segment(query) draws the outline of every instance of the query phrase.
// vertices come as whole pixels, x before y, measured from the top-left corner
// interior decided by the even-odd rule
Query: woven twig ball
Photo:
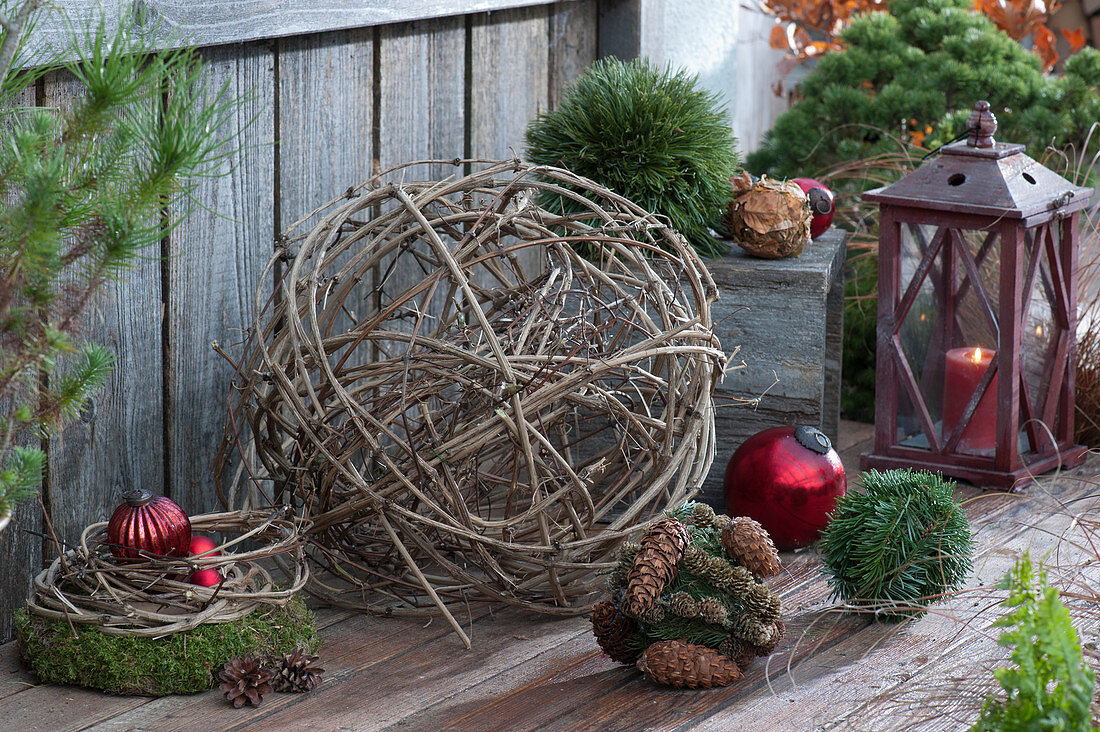
[[[311,230],[284,238],[264,277],[256,302],[258,317],[247,341],[230,405],[230,422],[219,464],[228,505],[259,499],[290,504],[308,517],[316,559],[331,571],[314,577],[310,590],[337,605],[386,614],[417,614],[466,605],[477,601],[497,601],[550,613],[579,613],[591,605],[599,569],[612,566],[616,549],[638,524],[693,495],[712,462],[714,449],[712,392],[725,362],[709,316],[716,286],[683,238],[659,219],[612,192],[566,171],[516,162],[453,161],[476,172],[439,181],[407,182],[408,166],[382,173],[329,206]],[[581,213],[556,216],[538,205],[547,196],[567,196],[583,204]]]

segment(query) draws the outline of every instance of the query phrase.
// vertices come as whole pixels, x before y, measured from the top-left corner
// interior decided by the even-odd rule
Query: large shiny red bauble
[[[735,451],[727,466],[724,482],[725,501],[729,515],[748,516],[760,522],[780,549],[792,549],[809,545],[818,539],[837,500],[846,490],[845,472],[839,456],[824,433],[812,427],[777,427],[762,431],[751,437]]]
[[[835,212],[835,206],[834,195],[831,190],[815,179],[809,178],[796,178],[791,181],[796,183],[808,197],[813,212],[811,222],[811,238],[815,239],[829,227],[834,220]]]
[[[221,555],[221,551],[215,551],[218,545],[214,540],[207,536],[203,535],[192,535],[189,547],[189,554],[193,556],[210,552],[207,557],[217,556]]]
[[[191,526],[189,518],[180,506],[169,498],[161,496],[154,497],[147,490],[131,490],[122,494],[125,502],[116,508],[108,522],[107,539],[110,550],[115,557],[122,559],[139,559],[142,553],[163,556],[187,556],[191,539]]]
[[[198,570],[190,575],[188,581],[193,584],[205,587],[212,587],[216,586],[222,582],[222,575],[217,569],[211,568],[206,568]]]

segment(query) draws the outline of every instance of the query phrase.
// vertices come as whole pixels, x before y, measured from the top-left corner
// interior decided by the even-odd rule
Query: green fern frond
[[[972,729],[976,732],[1022,732],[1026,730],[1100,730],[1092,725],[1090,707],[1095,686],[1095,671],[1084,662],[1078,637],[1056,588],[1049,586],[1045,570],[1040,566],[1034,574],[1029,553],[1025,552],[999,585],[1010,592],[1002,605],[1010,611],[994,622],[995,626],[1006,628],[999,638],[999,644],[1012,650],[1013,667],[998,669],[993,674],[1006,693],[1004,697],[988,696],[982,708],[981,717]]]

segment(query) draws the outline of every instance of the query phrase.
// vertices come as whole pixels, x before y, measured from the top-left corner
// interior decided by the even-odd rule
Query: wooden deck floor
[[[268,694],[259,708],[232,709],[216,692],[163,698],[113,697],[78,688],[39,686],[19,665],[13,645],[0,646],[0,728],[8,730],[385,730],[674,730],[963,729],[974,719],[981,698],[993,688],[990,670],[1001,656],[988,625],[999,611],[988,587],[1000,578],[1021,551],[1048,552],[1053,563],[1075,564],[1083,547],[1072,547],[1073,516],[1100,513],[1100,494],[1093,479],[1100,475],[1100,458],[1093,456],[1083,467],[1032,486],[1021,495],[986,494],[962,487],[979,547],[970,591],[908,625],[884,625],[833,610],[814,550],[785,555],[786,571],[774,580],[789,629],[785,642],[766,664],[760,658],[740,684],[722,690],[674,691],[650,684],[634,669],[618,665],[600,653],[585,619],[546,620],[504,609],[467,619],[474,650],[466,651],[444,623],[379,619],[322,609],[324,683],[311,694]],[[869,433],[865,427],[847,423],[840,446],[851,476]],[[1096,626],[1082,629],[1095,648]]]

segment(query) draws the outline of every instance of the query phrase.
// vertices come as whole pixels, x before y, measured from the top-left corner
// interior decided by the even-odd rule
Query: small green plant
[[[1052,141],[1060,147],[1069,144],[1082,148],[1092,123],[1100,117],[1100,52],[1087,47],[1066,60],[1064,76],[1043,76],[1040,60],[972,7],[972,0],[889,0],[889,12],[873,12],[857,17],[841,35],[845,49],[820,57],[817,68],[800,84],[801,100],[779,117],[760,150],[748,158],[750,171],[785,176],[814,174],[843,161],[874,159],[879,154],[916,151],[919,147],[934,148],[963,132],[974,101],[989,100],[999,122],[997,139],[1025,143],[1031,156],[1038,158]]]
[[[881,472],[870,470],[862,474],[860,480],[862,491],[852,491],[839,499],[824,531],[821,546],[823,568],[834,596],[852,605],[879,611],[886,618],[900,619],[910,616],[945,593],[962,587],[972,567],[973,541],[970,526],[963,511],[953,496],[954,481],[945,481],[940,475],[906,469]]]
[[[719,98],[699,87],[695,78],[685,72],[653,69],[644,59],[627,62],[608,57],[593,64],[570,88],[558,109],[542,114],[527,127],[527,159],[539,164],[563,167],[609,188],[651,212],[666,216],[676,230],[683,234],[699,254],[709,257],[719,256],[727,249],[707,231],[721,218],[731,196],[730,179],[740,168],[736,142]],[[571,200],[549,196],[540,203],[548,209],[569,214],[580,210]]]
[[[997,669],[993,674],[1006,693],[1005,697],[989,696],[983,705],[980,718],[973,728],[974,732],[1019,732],[1041,730],[1083,731],[1100,729],[1092,724],[1090,708],[1095,686],[1095,672],[1082,661],[1081,646],[1067,610],[1061,601],[1057,589],[1048,585],[1046,571],[1040,566],[1034,574],[1029,553],[1025,553],[999,584],[1010,593],[1002,606],[1011,610],[993,624],[1004,629],[999,639],[1000,645],[1012,649],[1011,658],[1016,667]]]
[[[111,31],[102,20],[78,37],[60,58],[30,60],[22,56],[21,43],[30,30],[37,1],[0,2],[0,16],[11,19],[0,27],[0,197],[0,305],[0,507],[0,516],[9,515],[15,502],[33,495],[41,481],[43,453],[31,443],[77,415],[89,395],[105,381],[114,363],[111,353],[100,345],[79,342],[82,317],[108,282],[121,277],[144,249],[156,246],[184,214],[177,205],[187,196],[189,182],[207,173],[232,150],[225,136],[217,133],[238,101],[229,97],[226,86],[219,91],[208,90],[202,61],[194,48],[152,53],[146,33],[123,24]],[[84,90],[68,107],[26,106],[41,75],[51,70],[67,70]]]

